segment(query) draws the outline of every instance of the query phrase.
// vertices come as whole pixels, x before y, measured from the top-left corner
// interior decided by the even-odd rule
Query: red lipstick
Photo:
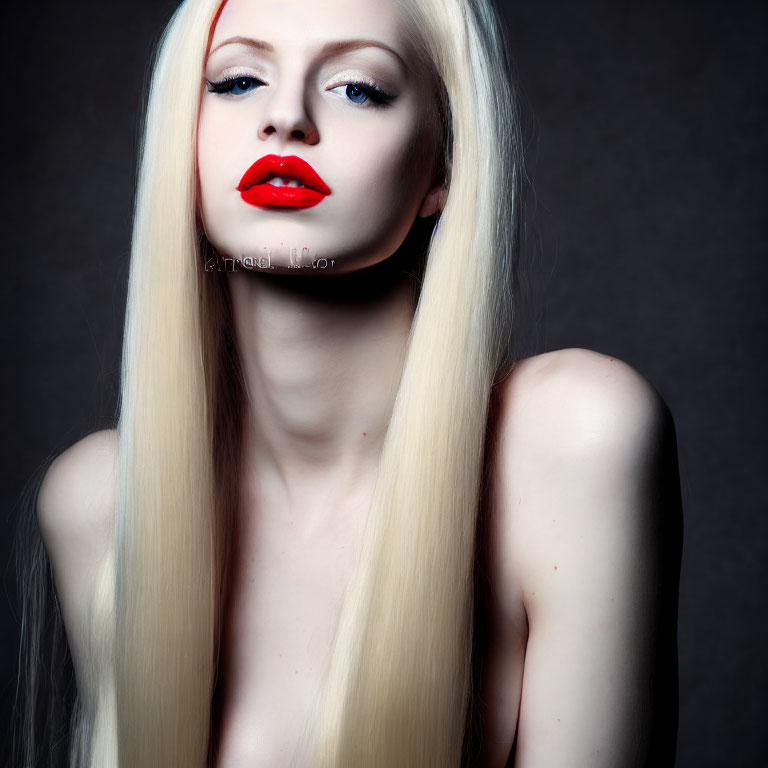
[[[255,206],[272,206],[302,208],[312,207],[320,202],[332,192],[322,179],[307,162],[296,156],[288,156],[266,155],[254,163],[244,174],[237,187],[244,201]],[[269,182],[278,177],[284,180],[280,187]],[[303,186],[289,186],[287,182],[296,181]]]

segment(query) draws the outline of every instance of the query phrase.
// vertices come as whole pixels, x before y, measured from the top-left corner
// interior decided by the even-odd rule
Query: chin
[[[223,237],[211,242],[218,253],[222,271],[247,270],[257,272],[320,276],[360,271],[386,261],[397,252],[407,233],[407,227],[397,222],[386,222],[375,230],[347,232],[345,238],[321,236],[317,230],[310,232],[308,228],[291,226],[278,228],[261,225],[252,229],[245,237],[231,238]]]

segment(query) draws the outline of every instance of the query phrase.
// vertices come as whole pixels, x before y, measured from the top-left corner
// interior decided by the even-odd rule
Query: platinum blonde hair
[[[444,127],[444,167],[450,192],[430,242],[401,379],[384,445],[358,563],[344,599],[327,675],[293,764],[332,768],[460,766],[470,760],[475,566],[478,517],[484,481],[487,434],[494,389],[512,366],[512,278],[518,241],[522,168],[518,119],[499,21],[488,0],[398,0],[411,46],[433,76]],[[70,727],[70,767],[200,768],[212,762],[211,709],[215,688],[226,581],[224,565],[231,537],[243,395],[225,285],[202,271],[208,245],[196,214],[196,126],[202,88],[202,68],[222,0],[186,0],[177,8],[160,41],[149,93],[135,209],[122,370],[114,541],[92,593],[88,628],[89,668],[80,685]],[[24,765],[35,765],[29,743]]]

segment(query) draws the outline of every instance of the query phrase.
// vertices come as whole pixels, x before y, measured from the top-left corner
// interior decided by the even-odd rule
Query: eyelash
[[[208,88],[209,92],[220,93],[231,93],[236,84],[240,81],[245,80],[264,85],[264,82],[255,77],[247,75],[236,74],[230,77],[214,82],[207,80]],[[236,96],[241,94],[232,94]]]
[[[353,87],[360,89],[370,100],[373,107],[386,107],[397,97],[387,92],[370,82],[353,81],[355,82],[343,83],[336,87],[346,86],[346,88]]]
[[[388,105],[397,97],[368,82],[359,82],[355,81],[337,86],[355,87],[361,90],[370,100],[373,107],[383,107]],[[231,93],[239,81],[246,80],[264,86],[264,82],[253,76],[236,74],[230,77],[214,82],[207,79],[208,91],[219,94],[228,94],[234,96],[245,95]],[[361,106],[368,102],[362,102]]]

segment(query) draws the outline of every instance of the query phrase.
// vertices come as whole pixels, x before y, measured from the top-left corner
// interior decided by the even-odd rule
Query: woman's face
[[[432,85],[416,65],[407,48],[394,0],[228,0],[216,23],[205,68],[206,85],[202,97],[197,140],[200,210],[208,238],[222,255],[245,260],[244,267],[263,268],[310,273],[330,270],[344,272],[375,264],[390,256],[401,244],[417,215],[431,215],[442,203],[444,191],[434,178],[439,132]]]

